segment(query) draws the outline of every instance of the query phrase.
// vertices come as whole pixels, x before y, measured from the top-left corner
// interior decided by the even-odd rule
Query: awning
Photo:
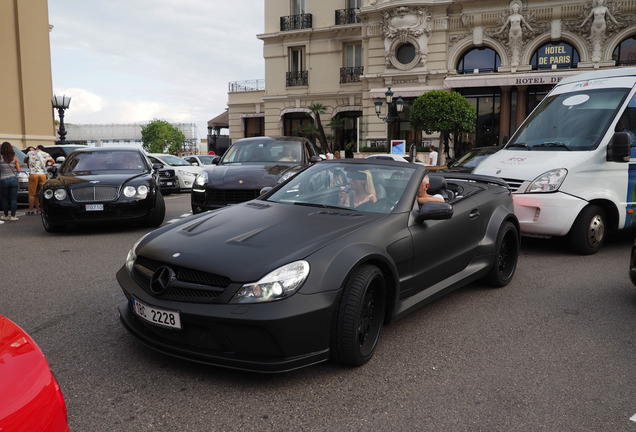
[[[208,127],[213,128],[229,128],[229,112],[226,110],[225,112],[212,119],[208,121]]]

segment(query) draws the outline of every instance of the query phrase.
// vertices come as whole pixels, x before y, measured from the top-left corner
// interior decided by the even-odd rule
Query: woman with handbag
[[[0,195],[2,198],[2,206],[4,214],[0,219],[7,221],[17,221],[16,212],[17,208],[18,180],[18,173],[21,172],[19,161],[12,146],[9,142],[3,142],[0,148]],[[9,217],[9,209],[11,213]]]

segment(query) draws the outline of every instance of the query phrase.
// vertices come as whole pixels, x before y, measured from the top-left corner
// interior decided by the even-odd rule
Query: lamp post
[[[400,96],[394,103],[393,100],[393,93],[389,87],[385,94],[385,98],[387,105],[387,115],[384,117],[381,116],[382,108],[383,103],[379,97],[374,101],[376,116],[387,123],[387,145],[389,153],[391,152],[390,131],[390,124],[398,120],[399,118],[399,113],[403,112],[404,106],[404,102]],[[392,105],[395,105],[396,110],[398,114],[396,117],[391,114],[391,109]]]
[[[59,135],[60,137],[59,144],[65,144],[66,142],[65,138],[67,133],[64,126],[64,111],[69,108],[71,98],[69,95],[68,97],[64,95],[60,97],[61,96],[54,95],[52,98],[52,102],[53,108],[57,109],[60,121]]]

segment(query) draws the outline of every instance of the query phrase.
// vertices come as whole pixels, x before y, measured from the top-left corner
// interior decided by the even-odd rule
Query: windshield
[[[630,89],[626,88],[611,88],[596,90],[585,90],[578,92],[570,92],[548,96],[532,113],[530,117],[515,134],[506,146],[507,150],[565,150],[569,151],[594,150],[598,145],[601,138],[606,132],[628,93]]]
[[[227,150],[219,164],[265,163],[290,163],[294,162],[298,163],[303,161],[303,146],[301,141],[276,141],[272,140],[260,141],[249,141],[242,142],[238,141]]]
[[[494,153],[494,151],[486,150],[473,150],[468,153],[452,164],[453,167],[471,167],[473,168],[480,164],[482,161]]]
[[[384,165],[335,163],[325,162],[314,165],[298,174],[270,196],[266,200],[289,204],[314,206],[326,208],[340,208],[386,214],[390,213],[401,198],[415,170],[409,163],[399,167]]]
[[[160,160],[160,163],[171,166],[190,166],[192,165],[188,162],[176,156],[172,155],[162,155],[160,156],[156,156],[156,158]]]
[[[131,171],[142,172],[148,169],[146,161],[139,152],[133,151],[114,151],[110,152],[101,151],[97,152],[87,151],[73,152],[65,161],[60,170],[63,173],[93,172],[100,171]]]

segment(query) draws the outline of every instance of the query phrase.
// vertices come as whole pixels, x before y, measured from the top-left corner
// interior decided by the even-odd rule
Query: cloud
[[[50,23],[55,26],[50,35],[53,84],[56,92],[65,91],[73,97],[66,121],[77,123],[126,123],[147,121],[158,118],[173,122],[192,122],[197,124],[201,138],[207,134],[207,121],[226,110],[228,82],[264,78],[262,42],[255,36],[263,32],[263,1],[227,2],[220,8],[218,3],[206,0],[112,0],[101,2],[87,2],[83,0],[57,0],[49,3]]]

